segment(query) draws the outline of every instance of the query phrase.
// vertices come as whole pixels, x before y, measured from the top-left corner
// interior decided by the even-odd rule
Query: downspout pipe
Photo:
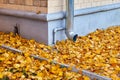
[[[74,43],[77,39],[78,35],[74,33],[73,29],[74,27],[74,0],[66,0],[66,27],[65,31],[66,35],[68,38],[69,39],[74,41]]]

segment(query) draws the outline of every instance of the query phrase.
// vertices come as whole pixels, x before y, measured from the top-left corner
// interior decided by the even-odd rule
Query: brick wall
[[[0,0],[0,8],[14,9],[17,10],[29,11],[36,12],[47,13],[47,0]]]
[[[109,4],[118,3],[120,2],[120,0],[74,0],[75,5],[75,9],[79,9],[93,7],[100,6]],[[67,0],[48,0],[48,5],[49,9],[48,7],[48,13],[58,12],[66,10],[65,9],[65,3],[66,5],[65,1]]]
[[[39,13],[37,12],[44,13],[51,13],[63,11],[65,10],[65,3],[66,5],[65,1],[67,0],[0,0],[0,8],[5,8],[18,10],[29,11],[35,12]],[[116,3],[120,2],[120,0],[74,0],[75,5],[75,9],[79,9],[91,7],[100,6],[109,4]]]

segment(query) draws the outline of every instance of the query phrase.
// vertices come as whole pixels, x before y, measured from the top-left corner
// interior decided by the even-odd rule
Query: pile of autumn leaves
[[[21,80],[25,79],[29,80],[33,79],[46,80],[89,80],[89,78],[78,73],[76,73],[69,71],[72,69],[62,68],[58,65],[56,65],[52,63],[44,61],[39,61],[29,57],[30,54],[33,54],[47,58],[51,60],[54,60],[58,62],[68,64],[72,66],[76,66],[78,68],[82,70],[82,69],[97,73],[97,74],[111,78],[114,80],[120,80],[120,28],[119,26],[117,27],[111,27],[105,30],[99,30],[99,29],[94,32],[91,33],[86,36],[82,36],[78,38],[76,42],[71,42],[73,41],[68,40],[57,42],[55,46],[47,46],[43,44],[38,43],[33,40],[28,40],[23,38],[18,35],[15,35],[12,33],[7,34],[2,32],[0,34],[0,44],[5,44],[5,45],[13,47],[23,51],[24,54],[22,55],[15,53],[13,53],[5,49],[0,48],[0,78],[10,79],[14,80],[17,79]]]

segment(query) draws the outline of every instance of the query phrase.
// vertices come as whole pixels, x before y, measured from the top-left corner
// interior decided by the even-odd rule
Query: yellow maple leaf
[[[0,79],[3,78],[3,75],[4,74],[0,73]]]
[[[83,76],[83,80],[89,80],[91,79],[87,76]]]

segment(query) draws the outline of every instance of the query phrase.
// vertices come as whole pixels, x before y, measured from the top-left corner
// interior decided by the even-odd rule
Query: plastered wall
[[[65,10],[66,3],[64,2],[67,0],[0,0],[0,8],[14,9],[16,10],[29,11],[39,13],[51,13],[63,11]],[[118,3],[120,2],[120,0],[74,0],[75,5],[75,9],[79,9],[93,7],[105,5],[109,4]]]

